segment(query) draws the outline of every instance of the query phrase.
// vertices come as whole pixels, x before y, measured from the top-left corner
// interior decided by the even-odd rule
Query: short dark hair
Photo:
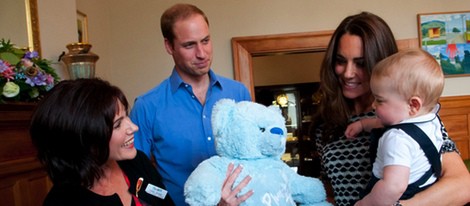
[[[54,184],[68,183],[81,185],[90,188],[96,179],[100,178],[103,174],[102,167],[109,157],[109,142],[112,135],[114,118],[118,110],[118,102],[122,103],[127,112],[128,103],[122,91],[117,87],[104,80],[94,78],[89,79],[65,80],[56,85],[39,103],[32,117],[30,132],[33,143],[38,151],[38,158],[44,165],[50,177]]]
[[[174,27],[175,22],[186,19],[194,15],[199,15],[203,16],[205,21],[206,21],[207,25],[209,25],[209,23],[208,19],[203,11],[197,7],[193,5],[189,4],[176,4],[166,10],[165,11],[162,15],[160,21],[161,30],[164,38],[165,38],[169,41],[171,45],[173,45],[173,41],[175,37],[173,30],[173,25]]]

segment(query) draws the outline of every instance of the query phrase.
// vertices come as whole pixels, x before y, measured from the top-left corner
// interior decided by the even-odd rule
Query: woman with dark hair
[[[49,93],[39,104],[33,116],[30,131],[32,140],[38,151],[38,158],[43,163],[54,186],[45,198],[44,205],[127,205],[174,205],[161,181],[161,176],[151,163],[147,156],[134,148],[134,133],[139,129],[128,117],[128,102],[120,89],[100,79],[80,79],[62,81],[52,89]]]
[[[372,69],[380,61],[398,51],[394,36],[391,30],[384,20],[374,14],[363,12],[358,14],[346,17],[337,28],[333,34],[325,54],[321,69],[321,84],[320,89],[322,98],[318,112],[314,119],[312,134],[316,141],[317,151],[321,157],[323,178],[326,185],[331,185],[330,191],[334,192],[334,200],[337,205],[353,205],[359,198],[360,193],[366,186],[371,176],[372,167],[369,154],[370,134],[366,132],[359,133],[356,138],[350,139],[346,138],[344,134],[349,123],[371,118],[377,118],[372,106],[374,99],[371,93],[369,82]],[[460,205],[465,204],[470,196],[470,188],[466,185],[470,184],[470,177],[457,151],[455,144],[448,137],[447,132],[443,128],[444,143],[441,149],[442,157],[442,177],[438,182],[426,190],[416,195],[411,199],[406,201],[406,205]]]

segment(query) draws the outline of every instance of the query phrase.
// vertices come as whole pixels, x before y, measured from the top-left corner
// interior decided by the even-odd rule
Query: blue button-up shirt
[[[139,130],[135,135],[135,147],[149,156],[153,154],[156,160],[157,168],[163,178],[163,182],[176,205],[187,205],[184,201],[184,183],[198,164],[216,154],[212,132],[211,121],[212,107],[220,98],[230,98],[236,101],[251,100],[251,96],[245,86],[239,82],[216,75],[211,69],[209,73],[210,84],[206,97],[206,103],[202,105],[193,92],[191,86],[183,81],[174,68],[171,76],[165,80],[159,85],[137,98],[130,114],[132,121],[139,126]]]

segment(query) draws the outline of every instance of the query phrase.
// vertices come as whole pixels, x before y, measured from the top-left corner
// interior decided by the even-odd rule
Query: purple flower
[[[40,58],[38,52],[34,51],[17,52],[21,48],[16,48],[11,43],[0,38],[0,48],[2,54],[0,58],[0,102],[3,102],[7,98],[15,98],[14,101],[35,101],[43,95],[45,91],[48,91],[53,88],[56,81],[60,81],[54,77],[56,74],[48,61]],[[8,60],[14,61],[16,63],[12,65]],[[38,65],[44,65],[45,68],[42,68]],[[21,60],[21,62],[17,64],[17,60]],[[4,51],[8,55],[3,55]]]
[[[39,57],[38,52],[34,51],[31,52],[30,51],[26,52],[26,53],[23,58],[31,59],[36,58],[38,58]]]
[[[32,77],[26,76],[26,83],[30,85],[31,87],[38,86],[42,86],[47,85],[46,81],[48,76],[41,72],[36,75],[37,76]]]

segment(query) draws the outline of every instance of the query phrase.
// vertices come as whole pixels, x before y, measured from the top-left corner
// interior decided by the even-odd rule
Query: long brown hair
[[[351,99],[346,99],[343,95],[339,81],[334,69],[335,67],[339,41],[341,37],[345,34],[355,35],[361,38],[363,46],[364,64],[365,71],[370,75],[373,67],[381,60],[399,51],[398,50],[393,33],[385,21],[377,15],[367,12],[361,12],[361,13],[347,17],[342,21],[333,34],[328,46],[325,56],[322,63],[320,74],[321,78],[320,91],[322,97],[318,111],[315,117],[315,122],[313,126],[316,127],[323,123],[323,130],[322,139],[326,142],[330,141],[332,137],[342,136],[348,123],[348,120],[352,113],[353,103]]]

